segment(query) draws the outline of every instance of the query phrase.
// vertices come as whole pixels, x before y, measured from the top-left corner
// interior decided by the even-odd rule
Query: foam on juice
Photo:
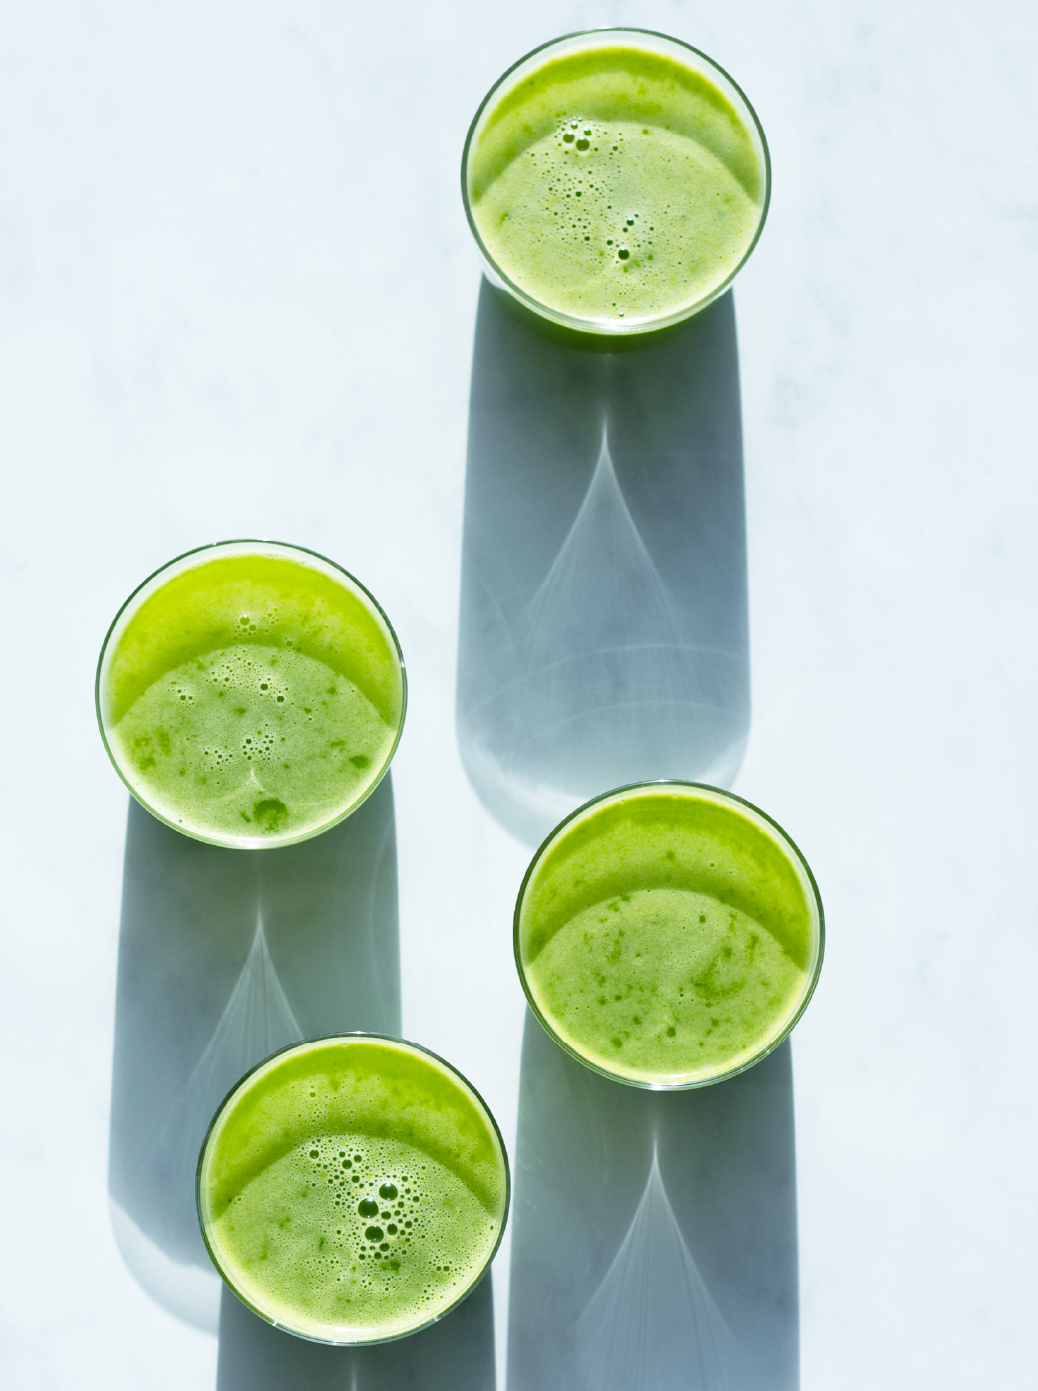
[[[498,1139],[474,1099],[445,1068],[404,1045],[373,1039],[342,1039],[303,1045],[274,1060],[249,1079],[215,1128],[204,1154],[200,1184],[200,1210],[207,1239],[222,1274],[264,1317],[312,1337],[345,1342],[378,1341],[420,1327],[448,1309],[478,1280],[497,1244],[505,1217],[507,1174]]]
[[[776,837],[734,807],[681,787],[639,790],[606,802],[567,826],[534,868],[520,908],[519,939],[525,982],[537,1007],[560,1039],[596,1066],[631,1081],[679,1085],[726,1074],[746,1064],[780,1037],[810,990],[819,949],[819,921],[805,881]]]
[[[206,561],[173,578],[145,600],[120,637],[108,668],[104,697],[106,733],[119,766],[141,800],[175,826],[205,837],[252,842],[293,839],[331,822],[359,800],[378,778],[397,740],[404,694],[399,661],[385,629],[356,594],[316,569],[278,555],[230,555]]]
[[[539,303],[580,319],[640,321],[666,316],[708,298],[736,269],[754,240],[763,215],[765,173],[752,136],[728,100],[709,80],[667,57],[617,45],[552,60],[507,92],[484,124],[469,163],[470,196],[474,219],[490,255],[507,277]]]

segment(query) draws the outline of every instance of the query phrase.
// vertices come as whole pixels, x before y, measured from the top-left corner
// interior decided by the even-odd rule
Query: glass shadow
[[[202,1329],[217,1332],[222,1286],[200,1238],[193,1191],[199,1148],[215,1109],[241,1075],[273,1050],[306,1037],[356,1030],[399,1034],[400,1024],[396,850],[392,785],[388,776],[373,795],[342,824],[302,844],[268,851],[239,851],[204,845],[162,824],[131,799],[125,856],[117,990],[109,1174],[110,1209],[117,1242],[137,1281],[167,1310]]]
[[[263,1323],[225,1289],[221,1311],[217,1391],[495,1391],[495,1366],[492,1287],[489,1273],[460,1306],[429,1328],[398,1341],[362,1349],[335,1348],[305,1341]]]
[[[789,1041],[751,1070],[722,1084],[684,1092],[651,1092],[612,1082],[580,1064],[557,1046],[528,1011],[523,1046],[514,1194],[508,1360],[508,1391],[795,1391],[799,1384],[798,1288],[792,1074]]]
[[[463,762],[479,798],[505,827],[534,845],[568,812],[602,790],[633,781],[674,776],[729,786],[741,762],[750,723],[745,519],[741,419],[734,304],[730,291],[669,340],[626,354],[598,356],[551,342],[522,323],[484,281],[477,315],[469,417],[457,693],[457,728]]]

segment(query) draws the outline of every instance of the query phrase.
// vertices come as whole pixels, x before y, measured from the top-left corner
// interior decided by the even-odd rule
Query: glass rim
[[[537,848],[526,870],[518,893],[513,919],[513,951],[517,972],[530,1009],[553,1041],[589,1069],[613,1081],[645,1090],[663,1092],[692,1090],[723,1082],[752,1068],[785,1042],[802,1016],[815,992],[822,966],[825,944],[824,908],[815,877],[799,846],[777,821],[747,799],[714,785],[679,779],[658,779],[624,785],[597,795],[574,810],[559,822]],[[709,793],[723,800],[748,809],[779,833],[781,848],[789,847],[795,860],[804,873],[812,894],[817,916],[817,951],[804,996],[779,1033],[748,1059],[726,1071],[701,1079],[674,1081],[655,1079],[649,1080],[621,1075],[589,1059],[559,1035],[539,1006],[528,983],[522,957],[520,919],[528,885],[543,856],[570,824],[594,807],[622,794],[669,787],[687,788]]]
[[[217,1273],[234,1296],[264,1322],[303,1340],[327,1346],[348,1347],[363,1347],[395,1342],[431,1327],[452,1312],[472,1294],[485,1277],[500,1247],[510,1214],[511,1198],[511,1172],[507,1151],[496,1118],[481,1094],[458,1068],[428,1048],[397,1036],[360,1030],[316,1036],[279,1048],[249,1068],[230,1089],[215,1110],[200,1147],[195,1176],[195,1206],[203,1243]],[[354,1041],[386,1042],[405,1048],[434,1061],[460,1082],[476,1101],[496,1141],[502,1164],[504,1181],[502,1218],[495,1242],[477,1276],[448,1306],[423,1322],[403,1331],[379,1337],[348,1341],[333,1339],[298,1331],[272,1318],[254,1305],[236,1286],[225,1272],[210,1243],[202,1210],[202,1173],[210,1138],[228,1107],[238,1093],[258,1071],[285,1054],[323,1044]]]
[[[770,207],[771,191],[771,158],[767,139],[757,113],[742,88],[721,65],[700,49],[669,34],[636,26],[607,26],[568,32],[533,48],[508,67],[495,81],[481,101],[469,126],[463,148],[461,164],[461,184],[463,204],[469,226],[485,265],[504,289],[528,310],[562,328],[602,339],[619,339],[657,332],[680,324],[706,308],[727,291],[748,260],[761,236]],[[743,102],[761,144],[764,186],[764,192],[755,232],[739,261],[720,285],[692,305],[649,319],[616,322],[585,319],[547,306],[516,284],[499,265],[485,244],[474,217],[469,190],[470,151],[483,114],[512,74],[539,54],[573,40],[611,35],[631,34],[661,40],[693,54],[722,76]]]
[[[408,702],[408,685],[405,661],[396,631],[380,603],[366,586],[343,566],[311,548],[270,538],[236,537],[202,544],[177,555],[156,569],[136,586],[119,608],[108,628],[99,653],[94,682],[95,710],[100,735],[111,764],[133,798],[152,816],[175,831],[199,842],[233,850],[275,850],[302,843],[332,829],[356,811],[376,790],[388,772],[402,737]],[[378,775],[359,798],[333,819],[316,828],[295,836],[268,842],[242,843],[185,829],[147,803],[129,781],[113,751],[107,735],[101,701],[102,678],[105,660],[112,637],[122,618],[140,593],[166,571],[193,556],[231,546],[273,547],[313,557],[346,577],[370,603],[384,624],[391,640],[391,649],[395,654],[401,677],[401,708],[394,739]]]

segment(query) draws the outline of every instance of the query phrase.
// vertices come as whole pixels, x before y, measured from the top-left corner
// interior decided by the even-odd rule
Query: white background
[[[787,826],[812,862],[826,902],[830,944],[820,989],[794,1038],[804,1391],[1034,1386],[1035,1117],[1032,1048],[1036,973],[1034,595],[1038,20],[1023,0],[930,3],[732,0],[721,3],[332,4],[331,0],[8,0],[0,17],[0,579],[3,585],[3,679],[0,1191],[5,1197],[0,1264],[0,1375],[8,1388],[212,1388],[217,1344],[156,1308],[123,1268],[107,1223],[106,1160],[115,972],[126,797],[96,735],[91,688],[97,651],[114,611],[143,576],[185,548],[228,535],[271,535],[324,551],[364,579],[392,616],[408,660],[412,704],[395,768],[405,1032],[450,1058],[477,1084],[514,1138],[522,998],[510,961],[510,908],[527,855],[482,812],[462,773],[452,727],[468,384],[479,268],[460,205],[457,168],[467,123],[487,87],[519,54],[563,31],[614,21],[665,30],[710,52],[748,92],[772,144],[775,198],[763,239],[736,287],[746,444],[754,727],[737,789]]]

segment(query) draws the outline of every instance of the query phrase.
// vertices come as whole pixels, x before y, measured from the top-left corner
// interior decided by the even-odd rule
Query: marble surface
[[[364,579],[392,616],[408,661],[412,705],[393,771],[403,1032],[449,1058],[481,1089],[515,1151],[524,1006],[511,963],[510,911],[529,851],[487,812],[468,782],[453,729],[469,401],[480,270],[459,203],[458,160],[468,120],[489,84],[519,54],[562,31],[606,23],[642,24],[687,39],[721,61],[752,97],[773,149],[774,197],[766,233],[734,292],[743,414],[752,723],[735,790],[768,809],[805,849],[825,897],[829,937],[823,981],[792,1045],[802,1389],[1033,1387],[1036,1217],[1032,994],[1038,955],[1031,862],[1038,810],[1034,789],[1035,381],[1038,190],[1034,145],[1038,20],[1015,0],[941,5],[602,3],[369,7],[308,0],[40,3],[7,9],[0,26],[0,576],[4,589],[7,732],[0,798],[5,856],[0,1002],[4,1052],[0,1179],[8,1196],[0,1277],[0,1373],[8,1388],[213,1388],[218,1339],[172,1315],[142,1291],[117,1250],[108,1209],[109,1134],[127,799],[96,734],[91,693],[96,655],[113,612],[143,576],[185,548],[228,535],[270,535],[327,552]],[[509,1245],[493,1271],[499,1386],[504,1386]]]

